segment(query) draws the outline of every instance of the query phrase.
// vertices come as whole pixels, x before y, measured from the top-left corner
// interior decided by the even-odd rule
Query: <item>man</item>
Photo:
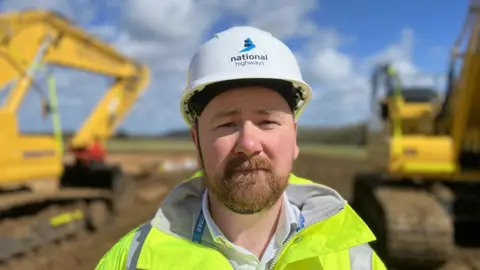
[[[185,92],[181,102],[181,109],[186,122],[191,128],[191,134],[202,169],[191,178],[178,185],[164,200],[154,218],[127,234],[102,258],[96,269],[339,269],[386,269],[368,243],[376,239],[368,227],[336,191],[291,174],[292,164],[299,154],[296,138],[298,117],[311,97],[311,88],[303,81],[297,61],[289,48],[270,34],[252,27],[234,27],[218,34],[202,46],[192,58]]]

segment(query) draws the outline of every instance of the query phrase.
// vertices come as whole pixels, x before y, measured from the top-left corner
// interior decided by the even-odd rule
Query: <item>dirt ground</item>
[[[164,197],[168,192],[176,183],[178,179],[183,179],[192,173],[176,173],[164,174],[158,177],[137,181],[136,186],[136,197],[134,203],[125,209],[123,215],[119,216],[116,224],[94,233],[84,232],[67,240],[50,245],[45,248],[12,261],[5,265],[0,265],[0,270],[12,269],[13,270],[62,270],[66,269],[71,270],[81,270],[94,269],[102,256],[126,233],[137,226],[151,218]]]
[[[146,180],[138,180],[137,201],[125,213],[114,227],[110,227],[101,232],[93,234],[84,234],[66,242],[51,246],[37,254],[32,254],[26,259],[19,260],[22,264],[17,263],[11,268],[5,268],[22,270],[27,269],[49,270],[62,269],[76,270],[93,269],[100,258],[120,237],[139,224],[147,220],[152,216],[163,197],[175,183],[183,179],[189,174],[176,172]],[[339,191],[347,200],[351,198],[352,178],[355,172],[367,170],[370,166],[367,162],[359,160],[344,160],[340,159],[300,156],[294,167],[294,173],[331,187]],[[148,167],[151,172],[153,167],[159,168],[163,162],[185,163],[190,155],[180,154],[168,157],[164,154],[117,154],[110,159],[122,164],[132,174],[143,174]],[[473,249],[458,249],[449,264],[441,270],[459,269],[464,270],[480,270],[480,251]]]

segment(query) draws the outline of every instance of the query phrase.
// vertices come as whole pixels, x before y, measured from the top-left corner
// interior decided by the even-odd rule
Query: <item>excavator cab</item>
[[[423,103],[432,102],[439,98],[438,92],[433,89],[434,88],[424,87],[406,87],[402,88],[402,96],[406,103]]]
[[[2,192],[9,192],[12,190],[29,188],[34,192],[55,192],[58,188],[60,180],[49,176],[61,174],[62,170],[62,156],[57,150],[57,146],[55,141],[51,136],[43,135],[23,135],[18,132],[18,125],[16,115],[0,110],[0,121],[1,125],[0,140],[0,149],[2,149],[0,156],[0,202]],[[30,175],[39,175],[31,181],[25,182],[24,179],[32,176]]]
[[[406,105],[414,105],[416,104],[422,106],[428,105],[433,103],[437,103],[440,97],[438,93],[435,89],[428,87],[402,87],[401,90],[401,96]],[[385,99],[380,102],[380,115],[383,120],[388,119],[389,115],[388,104],[389,100],[394,99],[394,91],[388,91]]]
[[[371,88],[372,106],[378,105],[379,109],[378,111],[374,107],[383,122],[386,126],[387,132],[392,132],[393,126],[389,124],[392,119],[397,119],[401,124],[403,134],[430,134],[434,132],[434,126],[431,121],[435,116],[440,106],[440,98],[437,91],[432,87],[425,87],[417,86],[403,87],[400,76],[396,70],[388,63],[378,65],[374,70],[371,79]],[[382,84],[386,93],[377,101],[379,89]]]

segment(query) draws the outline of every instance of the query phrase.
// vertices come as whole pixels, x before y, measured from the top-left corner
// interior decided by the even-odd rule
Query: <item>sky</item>
[[[251,25],[270,32],[289,46],[297,57],[304,79],[313,87],[313,98],[299,120],[300,126],[336,127],[365,121],[371,118],[369,77],[375,65],[388,60],[400,72],[404,84],[432,86],[439,91],[443,91],[451,46],[459,33],[466,14],[468,0],[425,0],[419,1],[355,0],[265,0],[261,1],[247,0],[224,1],[214,0],[0,0],[0,12],[19,11],[23,9],[36,8],[58,11],[92,34],[114,46],[123,53],[145,63],[151,69],[151,82],[119,128],[132,134],[155,134],[186,128],[179,110],[179,102],[186,79],[186,72],[190,58],[198,47],[217,33],[235,25]],[[73,70],[53,69],[59,94],[59,109],[64,130],[78,129],[107,89],[110,81],[106,78]],[[22,104],[19,116],[19,126],[22,131],[52,131],[52,121],[41,117],[39,96],[31,90]],[[38,78],[40,84],[47,84],[42,78]]]

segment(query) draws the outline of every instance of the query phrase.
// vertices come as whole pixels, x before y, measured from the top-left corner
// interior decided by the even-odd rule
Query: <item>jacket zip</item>
[[[269,270],[273,270],[274,267],[279,258],[281,253],[289,244],[293,238],[305,230],[305,229],[310,227],[314,225],[325,221],[335,216],[341,212],[345,207],[345,205],[342,205],[342,207],[333,213],[316,221],[309,225],[290,235],[281,247],[275,254],[273,259],[270,265]]]

